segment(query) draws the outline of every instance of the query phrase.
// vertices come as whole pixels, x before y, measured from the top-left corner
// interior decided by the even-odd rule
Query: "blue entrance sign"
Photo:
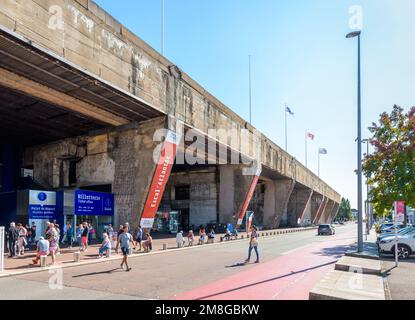
[[[75,193],[75,205],[74,203],[75,211],[75,215],[98,216],[114,216],[114,194],[104,193],[82,190],[76,190]]]
[[[31,190],[29,192],[29,219],[49,220],[53,220],[57,218],[57,196],[56,192],[37,191]]]

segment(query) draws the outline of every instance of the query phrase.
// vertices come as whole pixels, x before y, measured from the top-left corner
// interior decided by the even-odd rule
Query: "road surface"
[[[265,299],[269,300],[308,299],[308,292],[326,272],[334,268],[334,264],[350,247],[356,240],[356,224],[337,227],[336,236],[316,236],[316,230],[294,233],[267,238],[259,238],[260,264],[244,264],[247,254],[248,240],[214,245],[207,245],[189,249],[152,255],[145,255],[129,260],[133,269],[130,273],[119,268],[120,261],[114,261],[97,264],[24,275],[12,278],[0,279],[0,299],[154,299],[199,299],[232,300]]]

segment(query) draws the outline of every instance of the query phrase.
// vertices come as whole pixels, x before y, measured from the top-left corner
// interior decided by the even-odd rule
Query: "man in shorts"
[[[131,271],[131,269],[128,264],[128,256],[131,248],[130,244],[133,244],[133,239],[132,235],[128,232],[128,226],[124,226],[123,231],[119,236],[117,244],[116,252],[118,253],[118,249],[120,245],[123,256],[123,259],[121,265],[122,270],[124,265],[125,264],[127,268],[126,270],[127,272]]]

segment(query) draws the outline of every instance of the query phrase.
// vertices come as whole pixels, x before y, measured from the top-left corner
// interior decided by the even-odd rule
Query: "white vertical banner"
[[[0,227],[0,273],[3,273],[4,269],[4,257],[5,239],[5,229],[4,227]]]

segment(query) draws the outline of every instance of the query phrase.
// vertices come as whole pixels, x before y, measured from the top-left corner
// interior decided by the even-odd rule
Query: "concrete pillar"
[[[314,194],[313,190],[310,190],[308,199],[304,209],[300,217],[301,220],[300,225],[301,226],[307,226],[311,225],[312,221],[312,202],[313,194]]]
[[[311,223],[315,223],[317,215],[322,204],[323,200],[323,196],[315,192],[314,192],[312,196],[311,203]]]
[[[313,224],[319,224],[323,213],[324,212],[328,202],[328,198],[324,196],[321,202],[317,212],[314,221],[313,219]]]
[[[113,138],[116,142],[113,150],[110,150],[110,154],[114,161],[115,165],[113,189],[115,196],[116,215],[115,220],[116,226],[128,222],[133,226],[138,225],[148,194],[155,171],[157,165],[153,158],[154,153],[161,150],[161,148],[155,149],[162,143],[159,141],[153,141],[153,137],[156,130],[166,128],[166,118],[158,118],[153,120],[147,121],[139,124],[137,129],[133,129],[127,132],[120,134],[115,133]]]
[[[288,214],[288,225],[293,227],[298,226],[298,219],[302,217],[310,203],[311,196],[313,191],[311,189],[301,188],[295,188],[291,196],[289,201],[287,210]]]
[[[236,223],[240,212],[242,208],[255,176],[243,174],[243,169],[241,166],[229,165],[221,165],[219,168],[220,181],[219,186],[220,190],[219,195],[219,222],[223,224],[232,223]]]
[[[329,199],[324,211],[322,214],[320,221],[320,223],[330,223],[331,218],[331,214],[333,209],[335,205],[335,203],[334,201]]]
[[[235,204],[235,186],[234,182],[235,170],[235,166],[227,165],[220,165],[219,168],[219,222],[225,224],[230,223],[234,223],[234,218],[232,217],[236,214],[234,206]]]
[[[293,191],[295,185],[295,181],[291,179],[278,179],[280,180],[267,181],[265,185],[264,206],[264,227],[267,228],[274,229],[279,227],[282,221],[287,220],[287,208],[288,202]]]
[[[335,203],[335,204],[331,213],[331,216],[330,223],[334,221],[336,219],[339,209],[340,205],[339,203]]]

